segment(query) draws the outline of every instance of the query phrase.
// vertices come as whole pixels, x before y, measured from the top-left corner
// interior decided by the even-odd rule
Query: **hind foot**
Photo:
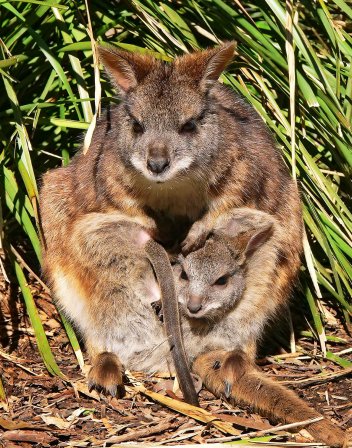
[[[307,426],[306,429],[313,437],[316,440],[320,440],[326,444],[330,447],[341,447],[346,448],[352,446],[352,441],[348,441],[348,437],[344,431],[328,420],[325,419]]]
[[[290,424],[321,416],[318,412],[311,408],[303,401],[296,397],[293,392],[286,389],[262,375],[244,352],[239,350],[230,352],[218,350],[206,353],[197,357],[192,366],[192,371],[200,376],[206,387],[217,397],[224,397],[240,404],[249,404],[252,408],[269,417],[273,417],[275,421],[280,420]],[[322,442],[331,447],[348,447],[347,437],[343,430],[325,418],[319,421],[306,426],[305,428],[313,437],[317,441]]]

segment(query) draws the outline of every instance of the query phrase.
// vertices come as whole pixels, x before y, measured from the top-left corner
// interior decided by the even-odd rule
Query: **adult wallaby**
[[[45,242],[43,268],[59,306],[81,331],[92,359],[91,381],[112,391],[122,383],[122,364],[129,368],[136,362],[139,369],[153,370],[152,357],[140,355],[160,343],[150,338],[159,324],[146,306],[141,314],[140,302],[145,295],[153,295],[145,268],[148,262],[144,248],[134,236],[133,225],[139,225],[153,238],[168,248],[182,241],[185,254],[202,245],[219,217],[226,221],[237,207],[245,206],[272,214],[282,228],[275,257],[263,270],[260,278],[261,294],[254,298],[264,310],[259,317],[253,307],[242,323],[247,336],[243,350],[250,359],[254,360],[257,341],[267,320],[288,297],[300,263],[302,223],[298,192],[263,122],[248,104],[217,80],[234,53],[234,44],[227,43],[217,48],[185,55],[168,64],[149,56],[102,47],[99,52],[106,69],[120,92],[121,104],[109,108],[98,122],[88,154],[78,153],[68,167],[53,170],[44,176],[41,192],[41,209]],[[130,222],[132,227],[121,226],[121,222]],[[262,301],[263,290],[267,300]]]

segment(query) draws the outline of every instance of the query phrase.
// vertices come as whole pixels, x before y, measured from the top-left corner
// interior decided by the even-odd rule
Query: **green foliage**
[[[305,246],[306,265],[303,269],[302,294],[311,310],[314,334],[318,335],[324,349],[324,307],[320,300],[334,304],[346,325],[350,325],[352,281],[352,217],[351,206],[352,136],[351,127],[352,105],[352,8],[343,0],[286,1],[278,0],[237,1],[223,0],[190,0],[162,3],[149,0],[126,2],[95,0],[90,1],[90,22],[85,3],[70,1],[0,1],[1,36],[0,73],[2,80],[0,103],[1,155],[0,162],[3,240],[5,248],[20,241],[27,249],[24,258],[34,271],[38,271],[41,254],[36,228],[38,221],[38,182],[42,173],[52,167],[67,163],[80,145],[79,134],[88,127],[93,116],[95,87],[91,41],[87,29],[90,23],[97,41],[106,42],[133,51],[152,51],[155,56],[169,61],[174,55],[228,40],[237,40],[237,55],[223,81],[238,91],[251,103],[274,134],[289,168],[298,181],[302,193],[304,218],[308,237]],[[38,324],[37,335],[39,347],[50,372],[58,371]],[[11,255],[12,262],[25,298],[29,314],[34,312],[19,262]],[[103,105],[112,100],[113,93],[108,82],[102,78]],[[71,342],[79,352],[78,343],[68,326]],[[286,11],[291,2],[292,11]]]

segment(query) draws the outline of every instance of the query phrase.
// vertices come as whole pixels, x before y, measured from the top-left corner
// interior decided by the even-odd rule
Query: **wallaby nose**
[[[170,164],[170,160],[169,155],[168,146],[164,140],[160,139],[161,140],[154,140],[149,144],[148,149],[147,163],[147,167],[150,172],[154,174],[160,174],[164,172],[168,168]]]
[[[195,296],[197,297],[191,297],[187,304],[187,307],[190,312],[190,313],[195,314],[202,308],[202,301],[201,297]]]
[[[160,174],[164,172],[168,167],[170,163],[170,160],[166,158],[150,158],[147,160],[147,164],[148,170],[155,174]]]

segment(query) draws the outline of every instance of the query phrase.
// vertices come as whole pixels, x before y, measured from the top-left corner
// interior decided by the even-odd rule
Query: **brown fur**
[[[119,356],[126,367],[144,353],[142,368],[151,369],[145,360],[153,344],[145,334],[162,335],[159,324],[142,298],[148,296],[152,275],[144,249],[133,236],[135,224],[141,226],[150,236],[171,247],[188,235],[184,243],[185,252],[200,246],[218,218],[226,219],[238,207],[245,206],[271,213],[282,228],[281,236],[276,241],[277,249],[286,252],[290,265],[280,263],[267,272],[258,286],[262,299],[256,312],[247,317],[248,325],[256,318],[259,327],[286,301],[300,265],[302,222],[298,193],[264,124],[248,104],[216,80],[233,53],[235,47],[230,43],[215,49],[184,56],[167,65],[150,57],[111,49],[99,51],[107,70],[120,90],[122,101],[118,106],[111,106],[97,125],[87,156],[81,152],[75,156],[69,166],[51,171],[44,176],[41,192],[41,210],[46,247],[44,253],[44,272],[50,282],[58,304],[80,330],[92,352],[120,350]],[[246,351],[254,357],[259,331],[249,336]],[[167,168],[159,173],[148,169],[158,158],[167,161]],[[121,227],[120,221],[132,224]],[[131,345],[136,349],[132,358]]]
[[[277,421],[288,423],[294,423],[311,419],[321,416],[317,411],[311,408],[296,396],[293,392],[286,389],[279,384],[271,380],[260,372],[244,352],[240,351],[229,352],[223,351],[215,351],[198,356],[193,365],[193,371],[200,376],[205,386],[218,397],[225,396],[233,403],[240,405],[249,405],[262,414]],[[306,428],[316,440],[325,443],[329,446],[341,447],[345,441],[345,436],[344,432],[328,420],[324,419],[306,426]]]

